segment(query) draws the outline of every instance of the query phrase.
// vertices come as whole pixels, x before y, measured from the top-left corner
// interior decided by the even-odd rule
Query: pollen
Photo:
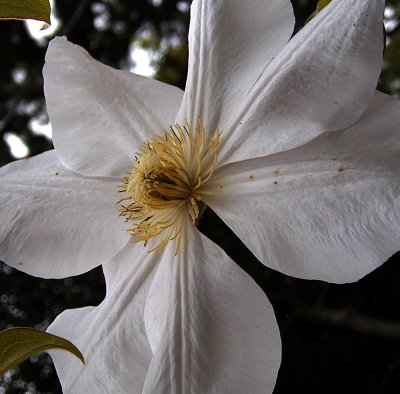
[[[183,229],[187,222],[187,214],[194,225],[200,214],[200,208],[203,195],[210,192],[204,191],[204,185],[212,176],[217,165],[220,136],[218,127],[211,136],[207,136],[200,117],[196,128],[192,128],[188,122],[183,126],[176,124],[172,125],[169,130],[163,130],[163,135],[159,135],[145,143],[136,155],[133,166],[120,187],[120,191],[127,196],[119,201],[121,205],[120,215],[133,225],[128,230],[137,242],[144,242],[145,247],[149,240],[155,240],[150,251],[161,250],[172,240],[175,244],[175,254],[179,251]]]

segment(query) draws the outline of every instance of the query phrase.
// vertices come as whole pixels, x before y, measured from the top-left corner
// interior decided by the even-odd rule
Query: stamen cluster
[[[188,122],[183,127],[176,123],[168,130],[164,130],[164,134],[145,142],[135,158],[135,162],[129,174],[124,180],[120,191],[129,194],[119,202],[125,202],[120,209],[120,215],[133,222],[135,226],[128,231],[139,241],[146,243],[153,237],[158,237],[156,244],[150,251],[163,249],[170,240],[175,240],[175,253],[179,252],[182,230],[187,221],[185,215],[189,214],[191,220],[194,224],[200,215],[199,205],[205,192],[201,186],[210,179],[214,172],[217,162],[217,152],[220,136],[218,127],[212,137],[206,138],[204,127],[199,118],[198,127],[192,130]]]

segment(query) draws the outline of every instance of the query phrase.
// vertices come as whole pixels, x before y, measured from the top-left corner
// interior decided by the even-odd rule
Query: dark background
[[[267,269],[252,256],[210,210],[202,221],[201,230],[219,243],[264,289],[275,309],[282,336],[283,358],[275,393],[305,392],[310,393],[399,393],[400,389],[400,253],[394,256],[381,267],[357,283],[342,285],[296,279]],[[154,63],[158,71],[156,78],[184,88],[187,65],[187,32],[189,19],[188,6],[190,1],[165,0],[161,1],[79,0],[56,0],[56,10],[61,23],[56,35],[67,35],[70,41],[82,45],[97,59],[116,68],[127,68],[131,62],[128,55],[129,47],[134,39],[138,39],[141,45],[158,54]],[[37,42],[30,37],[22,21],[0,22],[0,135],[0,166],[14,159],[4,138],[7,133],[14,133],[28,146],[30,156],[52,148],[51,140],[32,132],[30,122],[33,117],[44,124],[47,120],[43,95],[43,82],[41,73],[48,38]],[[28,326],[44,330],[63,309],[99,304],[105,295],[104,279],[100,268],[80,276],[58,280],[44,280],[28,276],[0,262],[0,330],[15,326]],[[5,375],[0,381],[0,393],[57,393],[61,390],[49,356],[42,354],[33,357]],[[387,43],[384,68],[379,84],[379,90],[400,96],[400,3],[396,0],[386,2],[393,12],[387,13]],[[315,8],[317,0],[293,0],[298,30]]]

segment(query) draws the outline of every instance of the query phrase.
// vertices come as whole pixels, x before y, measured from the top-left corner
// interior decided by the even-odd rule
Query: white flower
[[[400,239],[400,155],[400,106],[397,100],[375,91],[382,60],[382,30],[383,0],[335,0],[287,43],[293,30],[293,14],[289,0],[221,1],[194,0],[192,7],[188,82],[184,93],[177,88],[101,65],[80,48],[59,37],[50,43],[44,71],[46,100],[53,128],[55,150],[31,159],[10,164],[0,169],[0,258],[16,268],[41,277],[62,277],[79,274],[102,263],[106,280],[107,296],[100,306],[67,311],[58,317],[49,330],[73,341],[87,358],[86,367],[65,353],[52,353],[65,393],[267,393],[273,390],[281,358],[280,338],[272,307],[256,284],[214,244],[197,231],[192,221],[196,219],[199,199],[206,203],[228,224],[262,262],[268,266],[294,276],[338,282],[354,281],[371,271],[399,249]],[[144,143],[158,138],[172,125],[179,138],[179,127],[190,126],[189,143],[183,149],[171,134],[159,150]],[[132,225],[132,233],[159,249],[149,254],[142,242],[134,243],[116,207],[121,184],[132,205],[123,202],[122,213]],[[186,151],[183,160],[166,160],[162,150]],[[167,230],[154,236],[165,222]],[[163,217],[157,208],[167,208]],[[203,125],[205,142],[200,143]],[[187,159],[202,156],[196,163]]]

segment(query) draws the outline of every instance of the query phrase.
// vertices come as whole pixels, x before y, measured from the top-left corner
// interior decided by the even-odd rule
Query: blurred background
[[[400,253],[396,254],[380,268],[355,284],[337,285],[292,278],[267,269],[257,261],[212,212],[208,211],[201,224],[201,230],[223,247],[260,285],[274,306],[282,336],[283,358],[275,393],[291,393],[295,391],[311,393],[400,393]],[[133,71],[184,88],[187,68],[187,38],[190,0],[139,0],[133,1],[111,0],[54,0],[53,5],[53,22],[49,29],[40,32],[41,22],[4,21],[0,23],[1,42],[0,75],[0,165],[51,149],[51,131],[44,103],[42,69],[48,41],[56,35],[66,35],[69,40],[86,48],[93,57],[113,67]],[[104,279],[100,268],[80,276],[58,280],[43,280],[26,275],[0,262],[0,330],[15,326],[28,326],[44,330],[61,311],[67,309],[99,304],[105,296]],[[33,357],[5,375],[0,381],[0,393],[60,393],[61,389],[49,356],[44,353]],[[384,67],[377,89],[400,97],[400,0],[388,0],[385,12],[386,44]],[[315,9],[317,0],[292,0],[297,20],[296,31],[303,26],[306,19]]]

